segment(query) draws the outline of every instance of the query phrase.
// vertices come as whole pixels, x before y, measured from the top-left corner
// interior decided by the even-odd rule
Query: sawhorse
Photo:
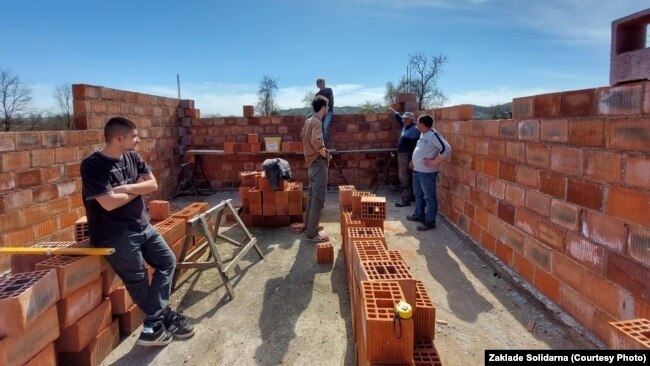
[[[214,268],[216,267],[231,300],[235,297],[234,291],[229,281],[228,271],[238,265],[239,262],[247,253],[251,248],[255,248],[261,260],[265,258],[257,244],[257,239],[250,233],[232,205],[231,200],[229,199],[223,201],[214,207],[194,218],[187,221],[187,236],[183,244],[172,286],[175,287],[179,276],[179,269],[194,268],[201,270]],[[225,235],[219,233],[220,224],[224,209],[230,210],[245,235],[246,242],[241,243]],[[217,249],[217,237],[231,244],[240,248],[233,258],[226,263],[221,257]],[[203,237],[207,241],[188,254],[189,247],[192,242],[194,237],[198,238]],[[210,255],[206,261],[198,261],[200,254],[207,245]],[[214,259],[214,261],[210,261],[210,257]]]
[[[382,183],[385,183],[393,188],[397,188],[389,179],[389,169],[392,162],[397,160],[395,154],[391,152],[389,157],[386,161],[386,163],[381,172],[378,172],[370,187],[376,182],[373,193],[376,193],[380,187]]]

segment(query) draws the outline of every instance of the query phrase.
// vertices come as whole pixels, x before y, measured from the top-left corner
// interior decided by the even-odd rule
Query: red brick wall
[[[642,317],[650,319],[650,82],[566,92],[513,99],[514,120],[476,121],[460,121],[440,116],[435,125],[454,147],[452,157],[440,180],[441,212],[479,244],[499,258],[604,341],[611,342],[608,321]]]
[[[282,141],[300,141],[300,132],[305,120],[305,116],[275,116],[271,117],[210,118],[186,117],[182,119],[181,135],[184,151],[190,149],[223,149],[224,142],[247,142],[247,134],[252,133],[258,134],[261,142],[267,137],[282,137]],[[335,115],[330,126],[330,147],[339,150],[378,149],[395,148],[399,132],[399,124],[388,114]],[[249,170],[262,170],[262,161],[277,155],[255,154],[222,155],[204,156],[202,165],[205,170],[213,188],[233,188],[239,186],[239,172]],[[349,183],[358,187],[367,187],[382,169],[390,154],[384,153],[355,153],[335,155],[336,163],[342,170]],[[308,184],[307,171],[302,154],[288,155],[277,154],[290,162],[293,178]],[[331,164],[330,184],[344,184],[343,178],[335,167]],[[389,173],[389,179],[397,182],[396,159]],[[185,160],[192,162],[194,157],[188,155]]]
[[[74,223],[80,217],[85,215],[81,198],[81,183],[79,168],[81,160],[104,145],[103,125],[110,117],[119,115],[128,117],[137,123],[142,140],[137,150],[151,166],[159,184],[159,190],[151,195],[147,199],[158,199],[167,198],[174,194],[178,185],[179,168],[178,129],[175,122],[179,100],[87,85],[73,85],[76,131],[5,132],[0,134],[0,246],[28,246],[38,241],[69,241],[75,238]],[[0,272],[9,269],[9,256],[0,256]]]

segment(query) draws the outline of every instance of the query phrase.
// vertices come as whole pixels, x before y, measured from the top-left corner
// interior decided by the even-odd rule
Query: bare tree
[[[310,113],[312,109],[312,102],[314,98],[316,93],[313,91],[308,90],[305,94],[302,101],[305,107],[309,109]]]
[[[5,131],[10,131],[15,115],[26,111],[32,99],[33,90],[25,84],[16,76],[7,70],[0,70],[0,106],[2,114],[2,121]]]
[[[275,101],[275,94],[278,88],[277,80],[269,76],[264,76],[259,85],[258,94],[258,101],[256,109],[260,115],[265,116],[269,116],[278,114],[278,107]]]
[[[362,114],[373,113],[378,113],[385,112],[386,110],[386,106],[384,106],[380,100],[375,100],[377,101],[366,101],[361,104],[357,107],[357,109],[356,113]]]
[[[447,60],[446,55],[440,55],[428,57],[423,54],[419,53],[414,55],[409,55],[409,60],[408,65],[409,75],[402,76],[396,86],[391,82],[386,83],[385,100],[388,104],[394,103],[396,95],[400,93],[411,92],[417,95],[419,103],[419,110],[442,106],[447,99],[443,92],[438,88],[437,83],[439,77]]]
[[[66,82],[60,84],[55,87],[53,95],[58,105],[59,112],[56,116],[63,120],[67,129],[71,131],[74,127],[73,118],[73,102],[71,85]]]

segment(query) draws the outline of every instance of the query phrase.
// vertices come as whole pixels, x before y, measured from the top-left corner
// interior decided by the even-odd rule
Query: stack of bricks
[[[292,223],[303,221],[303,187],[301,182],[287,182],[283,180],[278,181],[280,190],[274,191],[264,172],[242,172],[240,175],[240,186],[239,191],[242,202],[242,210],[241,219],[247,226],[256,227],[277,227],[288,226]]]
[[[56,303],[60,298],[56,270],[43,270],[10,275],[0,279],[0,364],[7,366],[30,364],[41,365],[56,365],[56,358],[54,343],[60,335],[60,330]]]
[[[56,256],[36,264],[36,271],[49,270],[55,270],[57,278],[60,300],[56,303],[60,336],[55,340],[55,347],[60,364],[90,365],[98,363],[106,357],[119,342],[119,321],[113,319],[114,294],[104,298],[104,283],[110,283],[102,278],[102,265],[107,266],[98,256]]]
[[[400,113],[407,112],[415,112],[419,110],[419,104],[417,99],[417,95],[414,93],[400,93],[396,95],[396,103],[394,103],[392,107],[395,111]]]
[[[368,365],[382,363],[390,363],[428,365],[442,365],[434,344],[435,307],[422,282],[414,278],[408,265],[399,251],[389,249],[383,230],[383,222],[387,215],[385,197],[376,197],[373,193],[357,191],[355,186],[339,186],[341,229],[343,236],[343,251],[351,301],[352,326],[356,345],[359,365]],[[411,305],[413,312],[412,318],[399,320],[402,333],[396,333],[394,328],[395,306],[400,300],[405,300]]]
[[[224,142],[224,153],[235,153],[246,152],[257,153],[261,152],[262,145],[259,140],[259,134],[253,133],[247,134],[247,142]]]
[[[293,152],[302,153],[303,151],[303,147],[302,142],[282,141],[281,144],[281,151],[284,152]]]
[[[165,220],[158,225],[165,225],[171,229],[168,233],[169,237],[165,237],[166,241],[175,244],[170,244],[173,252],[178,260],[185,260],[189,258],[197,258],[203,255],[208,250],[208,246],[203,246],[206,242],[206,238],[195,236],[189,239],[190,241],[186,249],[185,258],[180,258],[182,249],[187,236],[187,221],[197,217],[208,210],[209,206],[208,202],[195,202],[188,205]],[[181,269],[180,274],[186,273],[186,269]],[[207,223],[211,226],[215,223]],[[199,249],[202,245],[203,247]]]

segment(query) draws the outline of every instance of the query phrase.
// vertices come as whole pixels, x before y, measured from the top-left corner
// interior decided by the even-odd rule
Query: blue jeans
[[[122,280],[133,301],[146,315],[145,324],[151,326],[158,322],[162,322],[169,314],[169,299],[176,261],[175,256],[163,238],[155,228],[149,224],[143,228],[127,228],[115,239],[95,245],[97,247],[114,248],[115,252],[106,258],[116,273]],[[151,283],[149,283],[145,262],[155,269]]]
[[[332,119],[333,113],[332,111],[328,111],[323,121],[323,141],[325,146],[328,147],[329,135],[329,127]]]
[[[438,205],[436,189],[436,179],[439,172],[428,173],[413,171],[413,188],[416,199],[415,216],[420,218],[424,218],[426,223],[434,223],[438,209]]]

